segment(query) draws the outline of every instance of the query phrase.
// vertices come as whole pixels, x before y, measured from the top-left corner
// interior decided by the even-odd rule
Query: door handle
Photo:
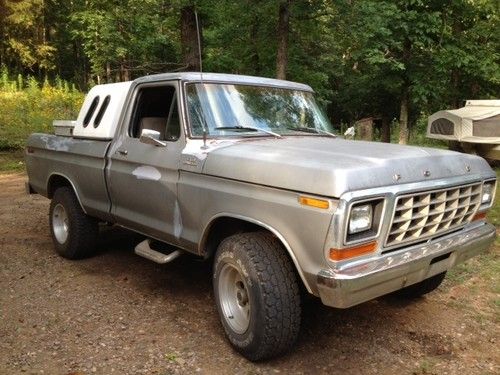
[[[118,150],[118,153],[122,155],[127,155],[128,153],[128,151],[126,150],[120,149],[122,150]]]

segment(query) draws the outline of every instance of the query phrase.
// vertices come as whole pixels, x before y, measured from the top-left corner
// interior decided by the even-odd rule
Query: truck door
[[[111,212],[117,222],[129,228],[171,243],[178,243],[182,225],[177,196],[177,185],[179,173],[180,156],[185,140],[180,124],[178,82],[143,84],[134,89],[131,105],[127,110],[121,130],[110,148],[107,177],[108,187],[112,204]],[[143,128],[158,131],[166,146],[158,146],[142,143],[139,138]]]

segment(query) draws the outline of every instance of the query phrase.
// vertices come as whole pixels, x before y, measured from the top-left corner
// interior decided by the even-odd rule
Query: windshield
[[[285,135],[300,135],[329,134],[332,130],[331,124],[318,107],[312,93],[284,88],[243,85],[206,83],[187,84],[187,103],[191,129],[191,133],[194,137],[203,135],[203,128],[206,127],[208,136],[234,136],[239,134],[256,136]]]

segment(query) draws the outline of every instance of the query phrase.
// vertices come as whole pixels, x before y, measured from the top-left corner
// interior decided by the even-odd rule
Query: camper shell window
[[[110,95],[107,95],[104,100],[95,118],[93,126],[96,128],[98,127],[107,108],[109,104],[110,100]]]
[[[93,100],[84,118],[83,125],[84,128],[87,127],[95,111],[100,99],[99,96],[96,96]]]

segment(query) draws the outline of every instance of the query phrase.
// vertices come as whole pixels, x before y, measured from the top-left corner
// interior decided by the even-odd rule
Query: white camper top
[[[126,97],[132,84],[132,81],[125,82],[99,85],[93,87],[88,93],[82,106],[75,124],[73,132],[73,136],[78,137],[101,139],[112,139],[115,133],[123,108]]]

